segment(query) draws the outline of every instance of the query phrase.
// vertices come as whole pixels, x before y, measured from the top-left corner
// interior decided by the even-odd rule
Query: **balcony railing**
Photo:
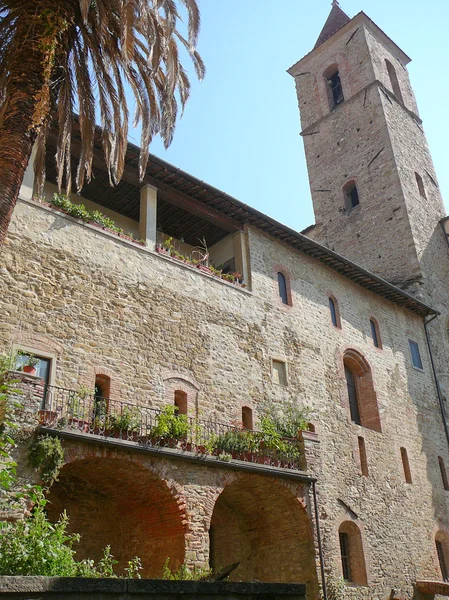
[[[214,457],[218,460],[226,462],[236,460],[289,469],[302,469],[302,458],[297,440],[283,438],[263,432],[243,429],[226,424],[184,415],[177,414],[173,405],[169,405],[156,409],[98,397],[86,393],[47,385],[46,389],[43,408],[39,412],[39,421],[41,425],[52,429],[67,430],[95,436],[125,440],[151,448],[170,448],[183,452],[190,452],[198,455]]]

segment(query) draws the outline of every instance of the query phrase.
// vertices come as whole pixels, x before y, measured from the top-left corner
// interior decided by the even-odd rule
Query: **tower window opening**
[[[341,556],[342,565],[343,577],[346,581],[352,581],[350,564],[349,549],[349,535],[344,532],[340,532],[339,535],[340,546]]]
[[[343,189],[345,198],[345,207],[348,214],[356,207],[360,204],[358,192],[355,182],[351,181],[345,185]]]
[[[411,340],[409,340],[409,346],[412,360],[412,364],[414,368],[421,370],[423,370],[423,367],[419,349],[418,343]]]
[[[420,196],[425,199],[427,198],[424,183],[422,177],[416,172],[415,171],[415,176]]]
[[[393,92],[397,99],[403,104],[403,99],[397,76],[396,71],[394,67],[391,62],[386,59],[385,58],[385,62],[387,69],[392,89]]]
[[[329,101],[331,109],[335,107],[344,101],[344,97],[343,92],[339,71],[335,69],[329,74],[325,76],[329,89]]]
[[[341,557],[342,573],[344,580],[359,585],[367,585],[367,577],[362,540],[360,531],[356,524],[347,520],[341,524],[339,530],[340,553]]]

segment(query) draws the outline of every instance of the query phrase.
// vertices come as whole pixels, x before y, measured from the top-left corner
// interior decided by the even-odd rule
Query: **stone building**
[[[410,598],[416,593],[449,593],[449,546],[448,497],[449,439],[444,409],[448,389],[448,231],[437,181],[406,67],[409,57],[362,12],[351,19],[335,3],[313,50],[288,70],[296,82],[316,223],[300,234],[152,155],[142,185],[138,180],[138,149],[129,145],[123,182],[111,189],[98,142],[94,162],[94,178],[72,202],[103,213],[135,238],[75,217],[51,202],[55,190],[54,139],[49,140],[45,199],[33,199],[31,171],[27,173],[1,257],[1,347],[36,354],[38,374],[20,374],[30,425],[64,440],[66,463],[50,492],[50,518],[67,509],[73,529],[83,534],[77,554],[98,558],[107,542],[121,563],[138,553],[146,576],[159,577],[166,557],[172,566],[240,563],[231,579],[306,583],[308,598],[328,597],[334,581],[343,578],[346,598]],[[311,410],[309,428],[280,452],[269,445],[217,453],[217,439],[244,438],[249,429],[259,429],[258,409],[268,402],[280,406],[286,401]],[[177,436],[160,434],[161,409],[175,405],[188,428]],[[73,140],[74,169],[79,152],[79,140]]]

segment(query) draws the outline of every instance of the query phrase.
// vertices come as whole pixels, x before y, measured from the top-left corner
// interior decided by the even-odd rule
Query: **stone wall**
[[[383,598],[393,587],[410,592],[415,577],[437,577],[438,564],[434,543],[435,531],[447,525],[447,501],[438,466],[438,455],[449,465],[449,455],[437,404],[422,319],[352,283],[325,266],[252,229],[247,230],[252,288],[246,290],[221,282],[41,206],[21,200],[15,210],[6,245],[2,248],[1,285],[3,320],[0,329],[0,342],[4,350],[27,339],[26,347],[51,348],[55,358],[55,384],[75,389],[81,384],[93,387],[95,373],[105,368],[114,385],[114,398],[155,407],[169,401],[178,379],[188,395],[188,411],[227,423],[241,419],[241,406],[256,408],[262,400],[292,399],[313,409],[312,421],[320,440],[320,456],[309,462],[310,472],[317,476],[326,569],[341,577],[338,532],[341,522],[350,521],[361,531],[369,587],[347,588],[357,598]],[[256,474],[241,484],[241,495],[231,489],[239,475],[228,469],[210,469],[206,464],[190,470],[185,463],[152,458],[130,469],[114,461],[125,460],[112,451],[67,442],[68,462],[60,477],[73,496],[60,502],[75,506],[77,477],[87,481],[81,494],[106,500],[72,518],[80,524],[89,518],[85,538],[99,525],[102,507],[121,524],[134,531],[133,510],[146,521],[150,505],[158,512],[157,490],[169,490],[180,527],[184,527],[184,554],[189,564],[207,564],[209,557],[209,529],[219,495],[231,490],[218,513],[217,521],[228,522],[240,495],[243,516],[253,519],[251,527],[234,522],[236,538],[248,542],[254,554],[265,552],[257,528],[262,527],[267,511],[280,515],[273,539],[284,531],[285,556],[296,557],[301,530],[295,535],[284,529],[282,495],[270,491],[276,483],[268,476],[260,489]],[[380,416],[381,432],[353,424],[350,418],[342,357],[348,348],[360,353],[370,366]],[[292,502],[305,509],[314,540],[316,532],[309,490],[289,486]],[[280,268],[290,276],[292,306],[283,305],[279,297],[276,274]],[[286,361],[288,386],[275,385],[271,376],[272,359]],[[423,361],[422,372],[411,367],[407,338],[418,341]],[[317,548],[315,541],[306,583],[311,582],[312,595],[318,593]],[[332,326],[327,300],[331,294],[339,304],[342,328]],[[370,335],[370,317],[378,320],[384,348],[375,348]],[[358,437],[365,439],[369,476],[361,476]],[[400,448],[406,447],[414,484],[405,484]],[[175,546],[176,534],[172,531],[160,554]],[[294,577],[287,562],[284,570],[277,573],[280,579]],[[255,490],[252,514],[244,489]],[[126,553],[139,546],[139,539],[128,539]],[[155,504],[143,503],[144,490],[150,491]],[[62,495],[62,486],[54,489],[54,497]],[[136,497],[128,490],[136,484]],[[149,483],[140,490],[137,481]]]

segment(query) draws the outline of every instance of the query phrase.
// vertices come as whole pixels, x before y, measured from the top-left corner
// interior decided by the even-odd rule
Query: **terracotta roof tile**
[[[320,34],[316,43],[314,49],[318,47],[338,31],[351,20],[349,16],[340,8],[338,2],[334,1],[332,7],[331,11]]]

